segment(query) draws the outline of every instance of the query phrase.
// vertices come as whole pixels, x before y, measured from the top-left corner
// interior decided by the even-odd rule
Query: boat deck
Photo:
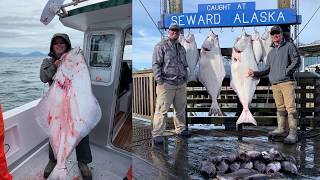
[[[163,145],[159,146],[152,146],[151,129],[151,123],[140,119],[133,118],[133,126],[132,153],[144,161],[158,168],[158,179],[205,179],[199,172],[199,165],[202,160],[212,156],[229,154],[243,150],[256,150],[261,151],[268,150],[273,147],[278,149],[286,155],[290,154],[297,158],[299,171],[300,175],[296,176],[290,176],[286,174],[286,177],[294,179],[315,179],[320,178],[320,145],[319,143],[320,137],[316,136],[312,138],[306,138],[293,145],[286,145],[280,142],[272,142],[268,140],[267,132],[271,128],[261,127],[255,128],[245,127],[243,132],[225,131],[223,127],[208,125],[189,125],[189,128],[192,132],[192,137],[187,139],[181,138],[175,135],[172,130],[165,131],[165,141]],[[319,130],[312,130],[309,135],[315,135],[319,134]],[[133,167],[139,166],[139,162],[133,162]],[[141,174],[136,174],[135,169],[134,172],[135,177],[141,177]],[[238,139],[242,136],[242,140]]]
[[[131,159],[113,150],[96,146],[91,144],[90,146],[91,148],[93,159],[92,163],[89,164],[94,180],[104,180],[108,179],[117,180],[122,180],[125,176],[127,171],[131,163]],[[13,176],[13,179],[22,180],[43,180],[43,171],[48,161],[48,143],[46,143],[31,155],[27,159],[14,169],[11,172]],[[80,172],[77,165],[76,155],[74,151],[66,162],[68,171],[69,179],[74,180],[82,180]]]

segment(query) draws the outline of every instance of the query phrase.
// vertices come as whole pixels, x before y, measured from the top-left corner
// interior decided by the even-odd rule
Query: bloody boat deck
[[[89,164],[94,180],[105,180],[109,179],[116,180],[122,180],[125,174],[119,176],[120,172],[126,172],[128,168],[131,163],[131,159],[126,158],[122,156],[117,152],[109,149],[99,147],[91,144],[91,149],[93,157],[93,161]],[[14,170],[12,174],[14,179],[21,180],[44,180],[43,175],[43,171],[48,161],[48,146],[46,142],[38,151],[35,152],[19,166]],[[75,150],[68,159],[66,163],[68,171],[70,180],[82,180],[81,175],[77,165]]]
[[[236,152],[240,150],[254,150],[263,151],[268,150],[273,147],[278,149],[286,155],[290,154],[297,158],[299,171],[300,175],[296,176],[290,176],[286,174],[286,177],[294,179],[315,179],[320,178],[320,145],[319,143],[320,137],[316,136],[312,138],[307,138],[294,145],[286,145],[280,142],[272,142],[268,140],[267,132],[271,127],[265,128],[261,127],[255,128],[247,128],[242,132],[230,131],[226,131],[220,126],[207,125],[195,126],[189,126],[192,132],[192,137],[188,139],[183,139],[177,136],[170,130],[165,131],[165,140],[164,145],[152,147],[151,128],[150,122],[145,121],[133,118],[133,142],[132,152],[141,159],[159,169],[158,179],[204,179],[198,170],[200,161],[211,156],[224,155]],[[314,135],[320,133],[314,129],[310,135]],[[133,167],[138,166],[138,163],[133,162]],[[237,139],[242,136],[242,140]]]

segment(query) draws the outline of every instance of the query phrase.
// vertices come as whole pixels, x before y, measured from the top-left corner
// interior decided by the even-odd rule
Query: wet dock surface
[[[245,128],[242,132],[226,131],[223,128],[211,125],[206,125],[188,126],[192,133],[192,138],[184,139],[176,136],[172,130],[165,131],[165,141],[163,145],[153,147],[151,135],[151,123],[133,118],[133,128],[132,153],[166,173],[158,175],[159,179],[206,179],[199,173],[199,165],[202,160],[212,156],[225,155],[241,151],[248,150],[266,151],[273,147],[277,149],[286,155],[293,155],[298,160],[299,176],[285,175],[288,179],[320,179],[320,136],[316,136],[312,138],[304,138],[294,145],[287,145],[280,142],[272,142],[268,140],[267,131],[273,128]],[[320,131],[313,130],[311,135],[317,135]],[[238,140],[239,135],[243,137],[242,140]]]

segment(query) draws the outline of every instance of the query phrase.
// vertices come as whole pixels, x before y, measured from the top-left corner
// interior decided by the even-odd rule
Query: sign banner
[[[255,7],[256,3],[254,2],[238,2],[236,3],[224,3],[206,4],[199,4],[198,7],[198,12],[211,12],[213,13],[218,11],[222,11],[239,10],[255,10]]]
[[[295,9],[287,8],[281,9],[273,9],[257,10],[237,11],[239,10],[222,11],[191,13],[168,14],[164,16],[164,28],[168,28],[171,23],[177,23],[183,28],[197,28],[208,27],[206,28],[215,27],[233,27],[256,26],[263,26],[279,24],[297,24],[301,23],[301,17],[297,16]]]

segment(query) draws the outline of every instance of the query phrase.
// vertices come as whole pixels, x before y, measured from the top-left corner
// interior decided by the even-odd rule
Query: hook
[[[188,31],[189,34],[191,34],[191,28],[189,28]]]
[[[223,33],[224,32],[221,26],[220,32]]]
[[[199,32],[201,35],[201,29],[199,27]]]
[[[257,28],[255,27],[254,26],[254,31],[257,32]]]
[[[242,35],[247,35],[247,33],[244,27],[242,27]]]
[[[232,27],[231,30],[231,32],[234,32],[234,27]]]

